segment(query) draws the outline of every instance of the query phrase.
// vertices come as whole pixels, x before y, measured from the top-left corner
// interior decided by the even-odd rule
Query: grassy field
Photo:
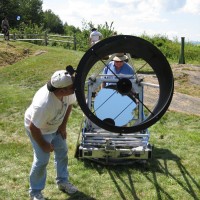
[[[167,112],[161,120],[150,128],[151,136],[150,142],[154,145],[153,157],[147,164],[137,163],[127,166],[103,166],[88,161],[83,162],[74,158],[75,148],[82,117],[82,113],[78,105],[75,105],[69,122],[68,131],[69,163],[70,180],[78,187],[80,192],[74,195],[70,196],[61,192],[56,188],[55,181],[55,173],[53,159],[53,153],[48,168],[48,176],[46,186],[44,193],[45,197],[52,200],[93,200],[133,200],[153,200],[157,199],[184,200],[200,199],[200,170],[199,166],[200,160],[200,117],[173,112]],[[71,51],[58,48],[37,46],[29,43],[14,42],[7,46],[5,42],[0,42],[0,50],[6,50],[0,52],[0,58],[2,61],[14,59],[8,55],[13,47],[24,58],[13,64],[0,67],[0,175],[0,200],[23,200],[28,199],[28,181],[29,173],[32,161],[32,149],[24,130],[23,119],[25,110],[29,105],[36,90],[44,84],[45,84],[53,72],[58,69],[64,69],[69,64],[75,67],[77,66],[83,54],[82,52]],[[28,48],[28,53],[23,51]]]

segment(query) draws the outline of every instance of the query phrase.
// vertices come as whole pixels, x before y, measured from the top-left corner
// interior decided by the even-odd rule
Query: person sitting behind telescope
[[[123,53],[117,53],[113,59],[113,60],[109,62],[109,63],[103,70],[103,74],[113,75],[113,79],[117,77],[114,77],[114,74],[119,75],[117,74],[134,75],[135,73],[135,71],[132,66],[129,65],[126,61],[128,58],[128,56]],[[104,87],[111,84],[113,83],[107,83],[103,82],[102,85],[102,87]]]

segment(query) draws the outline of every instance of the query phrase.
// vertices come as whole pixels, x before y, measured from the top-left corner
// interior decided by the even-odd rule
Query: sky
[[[145,34],[151,36],[158,35],[166,36],[170,39],[176,39],[181,40],[181,37],[185,37],[185,41],[200,41],[200,0],[43,0],[43,11],[50,10],[59,17],[62,21],[64,23],[78,27],[82,30],[83,26],[83,21],[87,23],[92,22],[97,28],[97,25],[103,25],[107,22],[109,26],[113,23],[112,27],[118,34],[122,34],[139,36],[145,33]]]

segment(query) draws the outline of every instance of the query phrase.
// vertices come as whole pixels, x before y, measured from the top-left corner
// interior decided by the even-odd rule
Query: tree
[[[34,24],[32,23],[39,25],[43,22],[43,15],[42,4],[43,4],[42,0],[18,0],[19,2],[19,14],[21,17],[21,21],[25,23],[26,24]]]
[[[17,21],[16,18],[19,12],[19,8],[20,8],[19,4],[19,0],[0,0],[0,18],[3,19],[5,15],[6,17],[7,15],[7,17],[9,21],[10,27],[15,27],[17,25]]]
[[[67,35],[72,35],[76,34],[81,33],[81,30],[80,29],[75,27],[76,26],[70,25],[69,26],[66,22],[64,25],[64,33]]]
[[[49,32],[55,33],[62,34],[64,33],[64,29],[63,24],[59,17],[60,16],[55,15],[51,10],[48,10],[44,12],[44,19],[43,21],[44,25],[44,29],[45,29]]]
[[[22,22],[28,25],[29,24],[34,24],[41,25],[41,24],[43,20],[42,0],[0,0],[0,15],[1,19],[6,15],[8,18],[10,26],[14,28],[19,25],[19,22],[17,20],[17,16],[20,16],[20,22]]]
[[[114,35],[112,34],[115,32],[117,31],[114,31],[113,23],[115,22],[111,22],[111,23],[109,26],[107,22],[106,21],[104,25],[98,25],[98,30],[103,34],[104,38],[106,38]]]

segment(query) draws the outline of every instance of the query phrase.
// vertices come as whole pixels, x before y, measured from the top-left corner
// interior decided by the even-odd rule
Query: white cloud
[[[186,4],[183,9],[183,11],[194,14],[200,15],[200,1],[198,0],[187,0]]]
[[[104,25],[106,21],[110,24],[114,22],[113,26],[116,31],[120,33],[127,34],[141,34],[145,32],[153,35],[158,34],[163,34],[168,35],[173,38],[176,34],[179,38],[183,32],[191,38],[196,38],[193,40],[197,40],[199,36],[200,28],[198,28],[197,24],[200,24],[200,19],[198,18],[200,13],[200,0],[83,0],[43,0],[43,9],[50,9],[57,15],[59,15],[62,21],[74,26],[82,28],[82,22],[92,22],[96,26],[100,24]],[[195,30],[191,31],[192,27],[192,24],[194,24]],[[184,27],[186,30],[182,31]]]

